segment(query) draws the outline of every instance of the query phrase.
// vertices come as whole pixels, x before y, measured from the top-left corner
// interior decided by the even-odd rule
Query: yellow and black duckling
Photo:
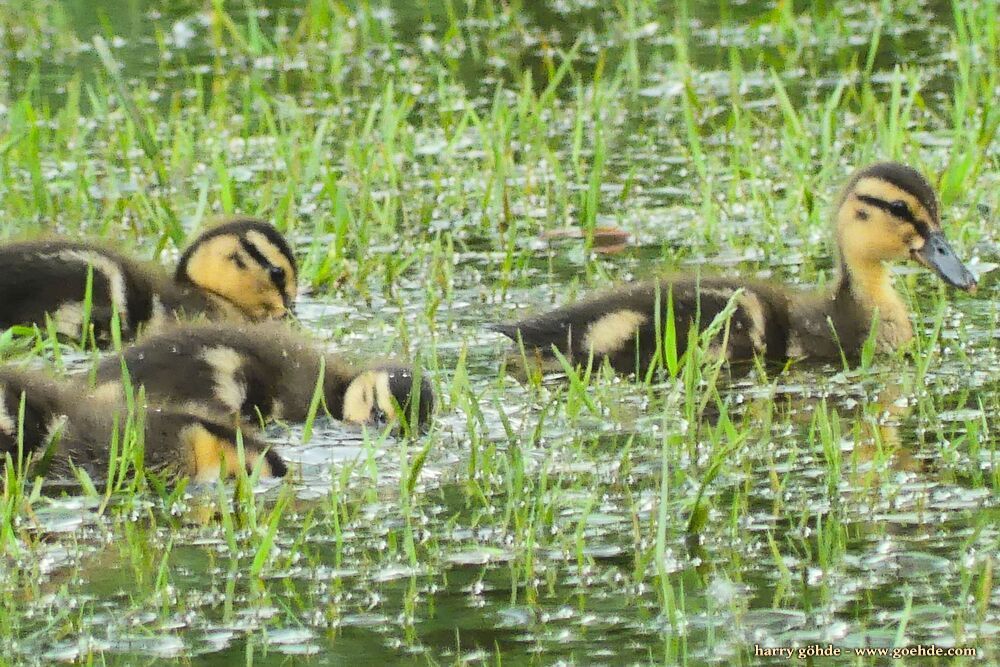
[[[21,461],[27,463],[32,476],[71,477],[71,465],[84,469],[94,478],[101,478],[107,473],[116,414],[124,421],[123,411],[116,401],[81,401],[79,395],[42,373],[0,366],[0,462],[4,454],[9,454],[13,462]],[[239,466],[237,435],[233,428],[210,419],[169,409],[150,407],[143,416],[143,463],[147,470],[188,477],[200,483],[235,474]],[[261,476],[270,478],[283,477],[287,471],[284,461],[264,442],[250,435],[243,435],[244,461],[249,473],[261,460]]]
[[[672,296],[678,356],[684,353],[690,326],[707,327],[739,289],[723,352],[728,360],[747,360],[757,355],[777,361],[805,357],[822,359],[856,358],[877,319],[875,341],[878,352],[889,352],[906,344],[914,335],[905,304],[893,288],[888,262],[912,259],[935,271],[948,284],[972,293],[977,282],[951,248],[942,233],[939,208],[934,189],[920,173],[899,163],[878,163],[853,174],[837,202],[834,226],[839,258],[838,276],[830,289],[810,294],[744,279],[677,277],[622,288],[600,296],[511,324],[494,325],[490,328],[522,343],[530,366],[544,370],[561,368],[552,350],[556,349],[571,363],[586,364],[592,353],[596,366],[606,359],[617,372],[626,373],[647,369],[657,356],[658,340],[666,329],[655,321],[668,313],[668,296]],[[510,359],[517,366],[522,357],[518,349]]]
[[[90,320],[98,342],[108,343],[113,312],[117,311],[123,339],[133,338],[141,326],[155,327],[180,315],[255,321],[282,317],[290,312],[296,296],[297,271],[295,257],[283,236],[271,224],[251,218],[233,218],[200,234],[183,253],[172,278],[159,267],[139,261],[99,244],[66,239],[17,242],[0,245],[0,265],[5,268],[0,280],[0,328],[32,324],[44,327],[48,315],[59,334],[79,340],[86,320]],[[91,277],[89,319],[86,313],[88,272]]]
[[[133,387],[144,386],[147,397],[204,414],[237,416],[251,423],[269,419],[300,421],[307,419],[323,363],[323,399],[332,417],[355,425],[400,422],[400,414],[409,423],[414,409],[418,426],[429,424],[435,399],[430,384],[425,377],[416,390],[412,369],[390,363],[357,369],[338,355],[321,351],[314,343],[278,323],[239,325],[219,323],[182,324],[146,338],[99,364],[96,375],[98,395],[120,394],[123,361]]]

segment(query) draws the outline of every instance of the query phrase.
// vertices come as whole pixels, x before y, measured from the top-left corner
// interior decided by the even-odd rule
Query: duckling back
[[[204,323],[180,325],[146,338],[122,351],[121,357],[104,360],[96,369],[97,393],[116,394],[122,385],[122,361],[134,386],[143,386],[149,398],[210,415],[237,415],[252,423],[268,419],[305,420],[311,407],[318,380],[323,373],[322,397],[333,417],[355,423],[397,420],[396,404],[408,410],[414,400],[420,400],[419,420],[423,423],[430,418],[434,395],[426,378],[414,389],[412,369],[390,364],[358,369],[338,355],[323,352],[316,344],[279,323],[240,325]]]
[[[789,310],[791,301],[787,294],[768,285],[715,278],[699,280],[680,278],[631,286],[511,324],[491,325],[490,329],[503,333],[515,342],[515,349],[509,356],[509,362],[523,369],[524,363],[542,370],[562,370],[553,350],[558,350],[570,364],[586,364],[592,354],[595,366],[607,361],[619,373],[643,372],[658,359],[662,362],[668,313],[672,308],[676,350],[678,357],[687,351],[689,328],[703,329],[724,310],[735,295],[734,309],[728,324],[715,336],[716,351],[730,361],[746,360],[758,355],[779,359],[786,355],[790,330]],[[525,355],[522,359],[519,344],[524,345]]]
[[[320,370],[321,355],[303,340],[294,336],[284,326],[263,324],[259,326],[201,323],[170,327],[124,349],[119,357],[109,357],[99,364],[96,375],[98,395],[116,395],[121,386],[123,361],[134,386],[144,386],[148,398],[209,415],[240,415],[249,422],[259,418],[282,417],[297,420],[304,419]],[[352,372],[348,367],[337,364],[328,370],[328,382],[334,383],[339,378]]]
[[[106,474],[110,461],[110,443],[117,437],[121,447],[142,446],[144,468],[167,474],[189,476],[198,481],[209,481],[233,474],[239,470],[239,437],[234,429],[224,424],[180,411],[153,407],[132,416],[133,428],[126,428],[130,418],[115,401],[82,402],[76,394],[63,389],[45,374],[2,367],[0,371],[0,448],[15,462],[32,463],[28,470],[33,475],[70,478],[73,467],[80,467],[97,480]],[[263,477],[282,477],[288,471],[281,457],[260,439],[247,435],[242,437],[244,463],[249,471],[260,464]]]
[[[163,313],[161,304],[157,304],[155,285],[166,277],[107,247],[70,240],[42,241],[13,243],[0,246],[0,261],[5,269],[0,285],[0,327],[23,325],[46,327],[46,316],[51,318],[58,334],[77,339],[82,336],[82,328],[88,320],[93,326],[100,342],[108,342],[113,313],[117,312],[122,335],[127,338],[132,336],[139,325]],[[91,283],[88,300],[88,279]]]

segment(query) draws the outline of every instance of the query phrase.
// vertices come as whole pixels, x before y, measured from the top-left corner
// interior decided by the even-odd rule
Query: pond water
[[[974,2],[835,3],[595,2],[179,2],[14,0],[0,23],[10,78],[0,86],[0,206],[8,236],[36,227],[107,236],[170,260],[171,216],[188,228],[215,210],[259,213],[277,221],[300,250],[305,296],[297,309],[302,325],[333,347],[360,357],[415,356],[427,369],[442,400],[434,429],[413,441],[320,420],[307,444],[300,426],[273,425],[267,434],[298,470],[290,481],[256,488],[250,504],[232,487],[191,488],[176,498],[143,493],[101,501],[77,495],[35,497],[28,509],[5,497],[0,649],[13,663],[83,660],[130,664],[182,658],[192,664],[288,664],[307,656],[317,664],[786,664],[762,648],[835,646],[834,663],[885,664],[890,658],[853,651],[924,645],[978,649],[978,660],[997,661],[1000,624],[997,416],[996,213],[1000,183],[995,114],[981,103],[1000,93],[994,7]],[[811,286],[831,278],[828,209],[849,167],[882,157],[905,159],[941,176],[946,231],[981,282],[975,297],[947,292],[925,271],[900,266],[895,280],[912,304],[920,341],[912,357],[878,359],[867,368],[804,364],[787,369],[737,369],[693,388],[667,376],[645,386],[597,374],[583,390],[556,378],[525,387],[499,371],[505,342],[482,325],[667,269],[749,275]],[[105,36],[162,154],[144,154],[92,45]],[[620,226],[632,239],[622,254],[594,253],[584,241],[542,238],[549,229]],[[37,175],[19,144],[26,116],[41,126]]]

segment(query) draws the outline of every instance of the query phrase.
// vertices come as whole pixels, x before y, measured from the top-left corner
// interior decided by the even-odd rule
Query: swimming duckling
[[[306,420],[323,363],[323,398],[332,417],[353,424],[398,422],[397,406],[402,409],[405,420],[410,420],[412,401],[416,401],[418,427],[429,423],[435,397],[426,377],[415,392],[412,369],[390,363],[359,369],[345,362],[339,355],[324,352],[307,339],[278,324],[236,325],[217,323],[182,324],[146,338],[122,351],[121,355],[103,360],[96,369],[97,394],[120,394],[123,360],[133,386],[144,386],[147,397],[211,415],[236,415],[253,423],[263,419]]]
[[[626,373],[646,369],[656,359],[665,328],[655,321],[668,313],[668,296],[672,297],[678,356],[685,352],[689,327],[706,327],[740,289],[729,324],[724,354],[728,360],[746,360],[758,355],[771,359],[808,358],[825,359],[856,358],[877,319],[875,342],[879,353],[899,349],[914,336],[905,304],[892,286],[888,262],[912,259],[935,271],[946,283],[972,293],[977,282],[951,249],[941,230],[939,208],[934,189],[919,172],[898,163],[879,163],[856,172],[849,180],[838,201],[835,217],[835,235],[839,251],[839,271],[832,287],[819,293],[806,293],[743,279],[677,277],[624,288],[512,324],[494,325],[490,328],[523,343],[530,365],[559,370],[553,347],[572,363],[586,363],[591,352],[597,365],[606,359],[617,372]],[[517,366],[522,356],[516,351],[510,360]],[[722,333],[714,340],[721,345]]]
[[[115,429],[115,414],[123,415],[117,404],[109,401],[84,402],[45,374],[0,366],[0,462],[5,453],[16,463],[19,458],[19,441],[22,460],[30,460],[32,476],[71,477],[71,465],[82,468],[95,478],[101,478],[108,471],[111,443]],[[239,465],[237,434],[233,428],[206,418],[168,409],[150,407],[143,415],[143,464],[147,470],[187,476],[199,483],[235,474]],[[266,443],[249,435],[243,435],[244,460],[248,473],[263,459],[261,475],[265,477],[283,477],[287,470],[285,463]]]
[[[93,324],[97,342],[109,343],[113,310],[117,311],[123,339],[133,338],[142,324],[155,327],[179,315],[255,321],[281,317],[290,312],[296,295],[297,264],[288,243],[271,224],[250,218],[234,218],[200,234],[183,253],[172,279],[158,266],[140,262],[102,245],[76,240],[60,239],[17,242],[0,246],[0,265],[5,268],[0,280],[0,328],[33,324],[45,327],[46,316],[51,317],[58,334],[80,340],[87,315],[85,311],[88,271],[91,277],[89,322]]]

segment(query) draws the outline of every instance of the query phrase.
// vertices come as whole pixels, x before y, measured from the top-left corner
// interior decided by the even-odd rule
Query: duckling
[[[115,430],[115,413],[125,422],[120,405],[109,401],[81,402],[76,394],[62,387],[45,374],[8,367],[0,367],[0,457],[7,453],[16,464],[20,457],[30,463],[31,476],[44,475],[67,478],[71,475],[71,465],[82,468],[96,479],[108,471],[111,441]],[[212,420],[174,410],[150,407],[143,416],[143,458],[145,469],[192,477],[195,481],[204,482],[235,474],[239,465],[237,434],[233,428]],[[264,442],[250,435],[243,435],[244,461],[249,473],[263,458],[261,475],[265,477],[282,477],[288,472],[284,460]]]
[[[493,325],[489,327],[523,345],[526,355],[515,352],[510,357],[516,369],[526,356],[530,366],[557,370],[560,366],[552,350],[557,350],[571,363],[586,363],[592,353],[596,365],[606,360],[619,374],[644,370],[656,360],[665,328],[655,321],[668,313],[668,297],[672,303],[678,356],[685,352],[689,327],[705,328],[735,295],[735,309],[729,321],[727,338],[721,332],[714,341],[728,361],[748,360],[757,355],[775,360],[802,358],[826,359],[857,358],[876,321],[875,343],[878,352],[889,352],[905,345],[914,336],[906,305],[892,286],[888,262],[911,259],[935,271],[948,285],[974,293],[977,281],[955,254],[942,233],[939,206],[934,189],[918,171],[899,163],[877,163],[854,173],[839,196],[834,221],[839,260],[837,276],[830,289],[813,294],[744,279],[675,277],[613,290],[603,295],[510,324]]]
[[[88,274],[92,277],[89,321],[94,327],[96,341],[106,345],[110,340],[112,313],[117,310],[122,338],[133,339],[141,325],[156,328],[172,317],[204,315],[211,319],[259,320],[282,317],[290,312],[296,295],[296,260],[285,238],[269,223],[249,218],[232,218],[200,234],[183,253],[172,278],[160,268],[133,259],[108,247],[85,241],[62,239],[15,242],[0,246],[0,264],[6,269],[0,280],[0,327],[35,324],[44,327],[47,316],[52,318],[57,333],[80,340],[87,317],[85,305]]]
[[[411,419],[411,401],[417,401],[417,427],[429,423],[435,398],[430,384],[425,377],[416,391],[411,368],[387,363],[358,369],[336,354],[324,353],[310,341],[280,324],[235,325],[220,323],[180,324],[124,349],[120,356],[104,359],[95,371],[98,395],[120,395],[123,362],[133,387],[145,386],[146,396],[206,414],[236,416],[252,422],[269,419],[306,420],[323,364],[323,398],[332,417],[355,424],[399,421],[398,405],[405,420]]]

